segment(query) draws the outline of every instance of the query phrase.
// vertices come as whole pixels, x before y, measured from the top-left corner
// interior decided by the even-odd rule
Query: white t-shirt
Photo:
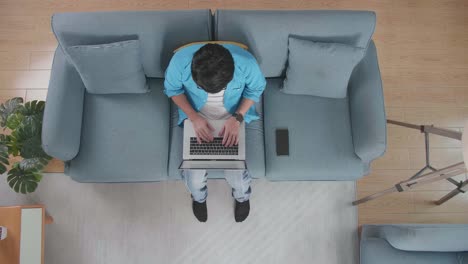
[[[199,113],[207,119],[214,120],[220,120],[229,118],[232,115],[225,109],[223,100],[224,98],[224,94],[225,90],[224,89],[217,93],[208,93],[207,103],[203,106]]]

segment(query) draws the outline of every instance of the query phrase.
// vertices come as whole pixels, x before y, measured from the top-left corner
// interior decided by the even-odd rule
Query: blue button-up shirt
[[[252,54],[238,46],[231,44],[223,44],[223,46],[231,52],[234,62],[235,68],[233,78],[227,85],[224,95],[224,106],[229,113],[234,113],[237,109],[242,98],[246,98],[258,102],[263,91],[266,85],[266,80]],[[191,70],[191,64],[194,53],[205,44],[196,44],[184,48],[176,52],[173,56],[167,69],[166,68],[164,87],[165,85],[164,93],[169,97],[175,96],[184,93],[192,106],[197,112],[201,110],[207,101],[208,93],[202,89],[199,89],[192,77]],[[243,120],[248,123],[259,118],[253,105],[247,112]],[[179,117],[178,124],[180,125],[188,116],[179,108]]]

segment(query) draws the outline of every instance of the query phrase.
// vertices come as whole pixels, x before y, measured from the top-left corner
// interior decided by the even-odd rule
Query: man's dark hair
[[[232,80],[234,71],[234,60],[229,50],[218,44],[207,44],[202,47],[194,54],[191,65],[192,78],[193,78],[196,84],[209,93],[216,93],[221,91]]]

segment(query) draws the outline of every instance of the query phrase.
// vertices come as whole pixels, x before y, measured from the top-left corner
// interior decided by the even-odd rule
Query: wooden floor
[[[45,98],[56,41],[50,29],[50,15],[55,12],[111,10],[141,10],[202,8],[251,9],[335,9],[374,10],[377,14],[377,26],[374,38],[377,47],[384,86],[386,109],[389,118],[421,124],[435,124],[446,128],[461,129],[463,120],[468,118],[468,0],[383,0],[287,1],[270,0],[256,1],[226,0],[47,0],[0,0],[0,100],[20,95],[28,100]],[[468,223],[468,194],[460,196],[442,206],[435,206],[432,202],[454,187],[446,182],[440,182],[406,193],[396,194],[359,206],[359,223]],[[358,182],[359,197],[391,186],[396,182],[406,178],[423,166],[423,138],[419,132],[388,125],[388,150],[384,157],[373,163],[371,174]],[[433,137],[432,158],[434,165],[439,167],[461,160],[460,144],[453,140]],[[57,162],[50,166],[50,170],[62,170],[61,165]],[[460,179],[468,177],[463,174]]]

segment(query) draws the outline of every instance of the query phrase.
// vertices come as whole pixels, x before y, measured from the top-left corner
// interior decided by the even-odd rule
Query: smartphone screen
[[[277,129],[276,132],[276,148],[277,156],[288,156],[289,154],[289,142],[288,129]]]

